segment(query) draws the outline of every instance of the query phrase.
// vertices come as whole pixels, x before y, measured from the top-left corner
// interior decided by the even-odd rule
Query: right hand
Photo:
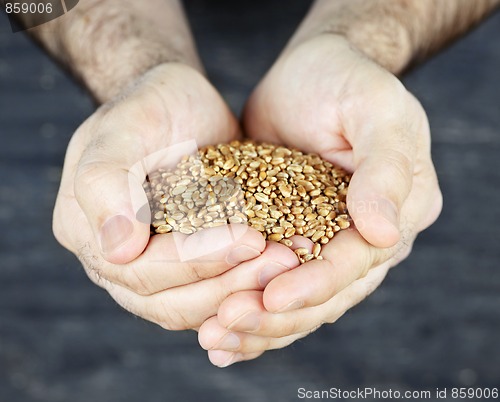
[[[216,315],[219,304],[230,294],[242,290],[261,290],[275,276],[297,265],[295,255],[284,246],[275,244],[268,247],[259,231],[240,225],[233,225],[205,230],[183,238],[183,248],[190,250],[195,257],[181,260],[172,234],[158,235],[150,238],[150,223],[139,220],[130,195],[143,192],[142,185],[146,175],[130,180],[130,168],[157,151],[194,138],[199,146],[231,141],[239,136],[238,123],[221,98],[205,78],[192,68],[179,64],[165,64],[152,69],[118,97],[104,105],[77,130],[68,147],[61,183],[54,212],[53,228],[57,240],[65,247],[78,256],[91,280],[108,291],[121,306],[135,314],[159,324],[168,329],[196,329],[207,319]],[[258,280],[265,268],[267,273]]]
[[[234,294],[220,306],[217,320],[212,319],[201,327],[198,337],[214,363],[224,365],[257,357],[266,350],[284,347],[312,332],[324,323],[333,322],[371,293],[383,280],[389,269],[408,256],[416,235],[435,221],[441,209],[442,199],[430,151],[430,133],[426,115],[420,104],[395,77],[359,52],[343,37],[336,35],[320,35],[284,52],[251,96],[244,115],[245,128],[251,138],[279,143],[318,154],[328,161],[353,173],[347,197],[347,207],[356,227],[338,233],[320,252],[324,260],[313,260],[272,280],[264,291],[247,291]],[[219,339],[228,336],[229,329],[233,340],[229,346],[239,344],[238,348],[222,348]]]

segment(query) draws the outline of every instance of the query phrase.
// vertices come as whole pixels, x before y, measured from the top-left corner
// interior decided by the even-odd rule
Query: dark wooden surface
[[[0,390],[0,402],[69,401],[137,402],[142,401],[294,401],[299,387],[314,389],[371,387],[419,390],[458,386],[491,387],[500,385],[500,249],[499,245],[500,199],[500,15],[496,15],[473,33],[406,77],[405,84],[421,99],[429,115],[433,132],[433,154],[445,198],[443,215],[435,225],[418,238],[411,257],[392,272],[378,291],[334,325],[325,327],[286,350],[270,352],[258,360],[222,370],[212,367],[197,344],[195,333],[170,333],[123,312],[104,292],[90,283],[76,259],[58,245],[51,235],[51,214],[65,150],[73,130],[93,111],[90,99],[21,33],[11,34],[5,15],[0,15]],[[213,1],[189,0],[188,8],[201,53],[211,77],[236,112],[254,85],[287,40],[308,6],[308,1]]]

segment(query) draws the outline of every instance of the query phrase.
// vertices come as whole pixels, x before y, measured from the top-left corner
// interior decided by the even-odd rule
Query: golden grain
[[[195,155],[185,156],[174,168],[150,173],[144,186],[149,199],[153,218],[151,226],[151,233],[166,233],[177,231],[188,235],[202,229],[224,225],[246,223],[262,233],[267,240],[276,241],[290,247],[294,244],[289,238],[294,235],[303,235],[314,242],[312,253],[302,247],[294,251],[301,263],[316,259],[321,260],[321,245],[327,243],[337,232],[350,226],[350,220],[345,203],[350,176],[314,154],[305,154],[297,150],[273,145],[234,141],[230,143],[205,147]]]

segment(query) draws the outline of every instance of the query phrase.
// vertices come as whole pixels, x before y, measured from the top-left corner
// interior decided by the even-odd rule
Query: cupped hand
[[[178,155],[172,150],[192,139],[200,146],[233,140],[240,134],[237,122],[219,95],[201,74],[186,66],[173,63],[156,67],[141,78],[119,96],[101,107],[74,134],[67,151],[60,188],[54,212],[53,226],[55,235],[60,243],[79,257],[90,279],[107,290],[116,301],[127,310],[170,329],[198,328],[206,319],[215,315],[221,302],[234,291],[260,289],[276,275],[294,267],[297,263],[293,253],[285,248],[265,248],[266,244],[260,233],[243,225],[232,225],[204,230],[190,236],[166,234],[150,237],[149,207],[142,185],[148,172],[155,169],[155,163],[176,164]]]
[[[253,139],[284,144],[308,152],[313,152],[353,173],[346,203],[354,223],[353,228],[338,233],[322,250],[323,260],[313,260],[272,280],[263,291],[243,291],[232,295],[220,306],[217,317],[209,320],[200,328],[199,339],[214,364],[224,366],[240,360],[252,359],[269,349],[281,348],[310,333],[323,324],[333,322],[369,294],[381,283],[389,269],[407,256],[418,233],[433,223],[441,211],[442,199],[430,153],[430,132],[426,115],[420,104],[404,87],[398,79],[356,50],[341,36],[321,35],[285,51],[252,94],[244,112],[244,128]]]

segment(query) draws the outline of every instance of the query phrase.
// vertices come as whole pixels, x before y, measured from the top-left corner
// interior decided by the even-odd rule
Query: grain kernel
[[[256,193],[255,196],[256,200],[263,203],[267,203],[269,200],[269,196],[265,194],[261,193]]]
[[[230,223],[246,223],[260,231],[264,238],[284,244],[290,247],[294,244],[288,238],[294,235],[302,235],[314,241],[313,252],[298,252],[299,261],[303,263],[315,258],[321,259],[321,244],[326,244],[336,232],[349,227],[350,221],[345,202],[350,176],[314,154],[305,154],[297,150],[266,144],[234,141],[230,143],[206,147],[194,155],[185,155],[176,166],[169,170],[160,170],[149,174],[144,189],[149,199],[153,218],[151,225],[152,232],[163,233],[174,231],[190,234],[204,228],[220,226]]]
[[[326,189],[325,187],[324,193],[326,196],[333,197],[337,194],[336,189],[335,187],[327,187]]]
[[[315,258],[316,257],[312,254],[306,254],[303,258],[305,263],[306,262],[307,262]]]
[[[313,250],[312,249],[313,253],[313,254],[315,258],[319,258],[318,257],[321,251],[321,245],[317,243],[315,245],[314,243]]]
[[[283,234],[275,233],[272,234],[268,236],[268,240],[275,241],[279,241],[283,239]]]
[[[183,185],[179,186],[176,186],[172,191],[172,195],[177,195],[182,194],[185,190],[186,192],[187,187]]]
[[[160,225],[160,226],[156,228],[156,232],[161,234],[170,232],[172,230],[172,226],[167,224],[163,224],[165,225]]]
[[[309,252],[307,248],[299,248],[295,250],[295,253],[300,256],[303,256],[309,254]]]
[[[324,231],[316,231],[314,235],[311,238],[311,239],[313,242],[317,242],[319,240],[324,236],[326,232]]]
[[[253,188],[251,187],[256,187],[260,184],[260,180],[257,178],[256,177],[249,179],[247,182],[247,186]]]

